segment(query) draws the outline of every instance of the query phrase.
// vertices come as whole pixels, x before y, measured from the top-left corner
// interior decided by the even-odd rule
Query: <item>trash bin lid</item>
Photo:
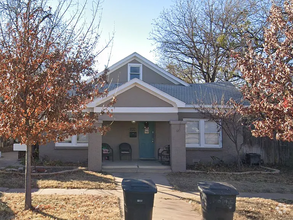
[[[238,195],[239,193],[234,186],[231,185],[227,183],[211,182],[200,182],[199,181],[198,186],[199,191],[204,193],[208,195]]]
[[[247,156],[254,157],[260,157],[262,155],[255,153],[246,153],[246,158]]]
[[[157,193],[157,189],[155,184],[152,180],[148,179],[123,179],[122,184],[122,188],[124,192],[131,192],[148,193]]]

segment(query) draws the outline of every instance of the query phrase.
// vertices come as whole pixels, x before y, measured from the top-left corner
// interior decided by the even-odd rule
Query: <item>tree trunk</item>
[[[25,210],[32,209],[31,189],[31,163],[32,151],[32,147],[29,143],[29,145],[27,145],[26,157],[25,176]]]
[[[240,154],[240,148],[239,150],[237,140],[236,138],[235,149],[236,147],[237,157],[237,168],[240,172],[242,169],[242,164]]]

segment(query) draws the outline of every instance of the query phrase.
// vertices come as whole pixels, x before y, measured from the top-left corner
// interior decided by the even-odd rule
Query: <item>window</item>
[[[55,144],[55,146],[66,147],[87,147],[88,145],[88,135],[80,134],[78,135],[74,135],[65,139],[63,142],[59,142]]]
[[[66,138],[65,138],[63,142],[66,143],[71,143],[72,141],[72,137],[68,137]]]
[[[141,80],[142,80],[142,64],[130,64],[132,63],[128,64],[128,81],[133,80],[131,79],[137,78]]]
[[[77,143],[87,143],[88,142],[88,138],[87,134],[80,134],[78,135],[77,136]]]
[[[199,125],[199,121],[190,121],[192,122],[187,122],[186,127],[186,143],[190,144],[194,144],[199,145],[200,143],[200,136]]]
[[[184,119],[184,121],[187,121],[186,126],[186,147],[189,148],[220,148],[222,147],[221,138],[221,128],[216,122],[203,119]]]

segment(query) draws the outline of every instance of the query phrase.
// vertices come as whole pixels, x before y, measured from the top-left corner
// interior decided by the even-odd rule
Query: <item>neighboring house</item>
[[[97,99],[88,105],[88,111],[100,112],[103,106],[107,104],[113,96],[117,96],[117,101],[113,108],[113,117],[101,115],[99,125],[111,124],[111,131],[102,137],[99,133],[73,136],[61,143],[51,143],[40,147],[40,157],[46,156],[54,160],[71,161],[75,162],[88,160],[89,169],[99,171],[102,167],[101,144],[107,142],[114,150],[114,161],[119,159],[119,144],[125,142],[132,146],[132,159],[157,159],[157,149],[166,145],[170,145],[170,152],[171,170],[176,171],[186,171],[186,164],[192,164],[197,161],[207,162],[211,161],[210,156],[216,156],[226,161],[235,161],[235,150],[229,139],[214,122],[204,118],[195,109],[199,100],[209,105],[216,100],[220,101],[223,97],[227,100],[231,98],[237,99],[241,97],[241,93],[230,83],[189,84],[170,74],[137,53],[133,53],[110,67],[107,75],[109,84],[108,88],[110,92],[107,97]]]

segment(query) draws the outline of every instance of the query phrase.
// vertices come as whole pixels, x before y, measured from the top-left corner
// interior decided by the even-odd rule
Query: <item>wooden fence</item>
[[[266,137],[258,138],[254,137],[250,135],[250,136],[245,135],[244,138],[243,152],[246,153],[257,153],[261,155],[261,159],[263,160],[265,164],[283,164],[292,165],[293,167],[293,142],[286,142],[275,140],[270,139]]]

